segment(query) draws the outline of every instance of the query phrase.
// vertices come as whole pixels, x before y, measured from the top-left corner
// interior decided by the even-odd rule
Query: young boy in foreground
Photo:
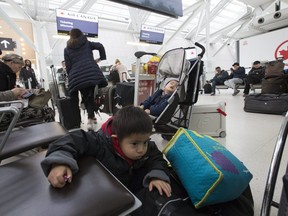
[[[131,106],[127,106],[118,111],[115,115],[102,125],[102,128],[96,132],[92,131],[86,132],[82,130],[71,132],[65,136],[59,139],[50,145],[45,159],[41,163],[42,168],[50,183],[54,187],[61,188],[65,186],[67,182],[73,181],[73,175],[78,172],[77,159],[82,156],[87,155],[94,156],[120,180],[131,192],[136,193],[144,187],[149,187],[149,192],[156,188],[161,195],[171,196],[171,189],[168,171],[167,161],[163,158],[163,154],[159,151],[155,143],[149,140],[152,132],[152,121],[146,112],[140,108]]]

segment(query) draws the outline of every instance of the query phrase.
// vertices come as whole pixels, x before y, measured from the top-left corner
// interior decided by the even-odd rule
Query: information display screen
[[[180,16],[181,18],[183,15],[182,0],[134,0],[109,0],[119,3],[142,9],[147,10],[164,15],[165,15],[176,18]]]
[[[141,27],[140,36],[140,42],[150,43],[151,44],[156,44],[160,45],[163,44],[164,36],[165,32],[164,28],[153,27],[153,26],[142,25]]]
[[[60,9],[56,9],[56,13],[57,31],[59,35],[69,35],[69,33],[72,28],[76,28],[80,29],[83,33],[85,35],[88,37],[94,37],[94,38],[98,37],[98,16],[74,12],[69,11]]]

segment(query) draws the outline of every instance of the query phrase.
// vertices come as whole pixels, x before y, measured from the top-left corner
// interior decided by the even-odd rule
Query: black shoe
[[[241,90],[236,90],[232,95],[232,96],[236,96],[240,91]]]
[[[215,96],[215,92],[213,92],[212,91],[211,96]]]

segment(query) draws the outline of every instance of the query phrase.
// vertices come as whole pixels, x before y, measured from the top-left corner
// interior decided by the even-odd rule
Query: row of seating
[[[229,87],[225,85],[216,85],[216,89],[220,95],[220,89],[228,89]],[[255,89],[260,89],[260,90],[262,89],[262,85],[260,84],[254,84],[253,87],[254,88],[250,90],[253,91],[255,94]],[[245,89],[245,85],[239,85],[238,89]]]
[[[67,130],[58,122],[47,122],[30,126],[25,127],[21,126],[16,126],[18,119],[23,108],[25,104],[20,100],[15,101],[5,102],[0,102],[0,106],[1,105],[5,107],[0,107],[0,122],[4,115],[13,113],[13,118],[8,127],[7,130],[0,132],[0,141],[1,139],[0,148],[0,161],[10,157],[38,147],[44,147],[55,140],[66,134]],[[16,108],[15,104],[19,104]]]
[[[0,174],[1,178],[0,185],[0,189],[6,196],[0,196],[0,216],[17,215],[29,216],[32,215],[41,215],[45,216],[52,215],[85,215],[89,216],[112,215],[118,215],[123,216],[128,214],[141,206],[141,202],[116,179],[101,163],[90,157],[83,158],[79,160],[78,164],[81,168],[78,174],[73,177],[73,182],[61,190],[51,187],[41,168],[40,163],[45,157],[46,152],[45,150],[12,162],[5,161],[5,164],[0,165]],[[5,114],[13,114],[13,118],[7,130],[0,132],[0,161],[39,147],[43,147],[47,148],[50,143],[59,138],[67,134],[67,130],[58,122],[50,122],[24,127],[16,125],[18,119],[24,104],[20,100],[8,102],[0,102],[0,123]],[[95,192],[95,181],[98,187],[96,194]],[[18,106],[14,106],[17,102]],[[65,214],[62,210],[65,209]]]

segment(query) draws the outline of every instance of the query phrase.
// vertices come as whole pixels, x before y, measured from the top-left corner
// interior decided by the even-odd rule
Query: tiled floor
[[[250,184],[254,198],[255,206],[255,216],[260,215],[261,204],[262,202],[266,180],[277,136],[284,117],[279,115],[272,115],[249,113],[243,111],[244,99],[241,92],[236,96],[232,96],[232,90],[227,90],[221,90],[221,94],[216,93],[216,96],[204,95],[200,94],[197,104],[213,104],[223,100],[226,104],[226,111],[227,115],[226,120],[226,130],[227,136],[224,138],[215,138],[221,143],[226,146],[229,150],[241,160],[251,172],[253,174],[253,178]],[[287,160],[287,152],[284,151],[282,162],[280,169],[275,192],[274,200],[278,203],[282,187],[282,183],[281,179],[285,171]],[[163,140],[159,134],[155,134],[151,136],[161,150],[168,141]],[[101,115],[97,116],[98,122],[95,128],[96,131],[109,116],[102,112]],[[86,130],[86,114],[82,111],[82,118],[84,121],[81,126],[82,129]],[[277,215],[275,208],[272,206],[271,216]]]

